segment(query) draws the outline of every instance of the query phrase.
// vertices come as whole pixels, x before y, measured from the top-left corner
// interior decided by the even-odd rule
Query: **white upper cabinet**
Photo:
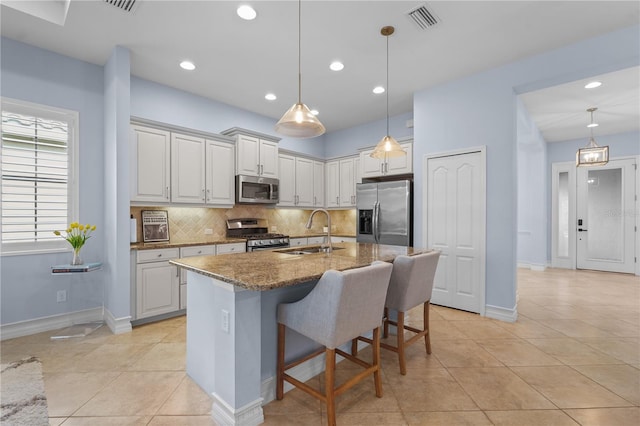
[[[405,142],[400,144],[407,154],[406,156],[390,158],[385,161],[373,158],[369,155],[373,152],[373,148],[360,153],[361,172],[362,178],[385,176],[412,173],[412,151],[413,142]]]
[[[205,139],[181,134],[171,133],[171,187],[172,191],[171,201],[174,203],[184,203],[205,204],[205,152],[206,148]]]
[[[130,133],[130,193],[131,201],[142,202],[158,202],[165,203],[170,201],[170,132],[138,125],[132,125]]]
[[[323,207],[325,204],[325,166],[324,162],[314,161],[313,164],[313,207]]]
[[[233,205],[235,201],[235,173],[234,169],[235,151],[234,145],[230,143],[210,140],[206,140],[206,203],[213,205]]]
[[[314,204],[314,161],[306,158],[297,157],[296,160],[296,174],[295,178],[296,192],[296,206],[303,207],[312,207]]]
[[[326,192],[326,207],[330,208],[333,207],[339,207],[340,187],[340,172],[339,161],[336,160],[332,161],[327,161],[325,170]]]
[[[310,159],[284,154],[279,154],[279,179],[280,183],[279,190],[279,201],[278,206],[285,207],[314,207],[314,161]],[[325,178],[322,174],[321,179]]]
[[[236,173],[245,175],[258,176],[273,178],[278,178],[278,166],[279,162],[278,151],[278,142],[280,139],[239,128],[232,128],[222,132],[223,135],[236,137]]]
[[[338,160],[333,160],[326,163],[325,175],[326,189],[326,206],[330,208],[341,207],[352,207],[356,205],[356,184],[359,180],[359,175],[358,171],[359,167],[359,157],[351,157]]]
[[[296,158],[290,155],[280,154],[279,157],[279,199],[278,206],[295,206],[296,198],[295,190],[296,162]]]

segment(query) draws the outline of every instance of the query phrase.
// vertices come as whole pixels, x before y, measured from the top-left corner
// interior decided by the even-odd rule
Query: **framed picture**
[[[150,210],[146,211],[141,211],[142,218],[143,238],[143,242],[158,242],[169,241],[169,235],[168,212],[164,210]]]

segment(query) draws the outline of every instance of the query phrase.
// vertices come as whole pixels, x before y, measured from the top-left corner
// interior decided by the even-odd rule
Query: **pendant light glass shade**
[[[370,155],[371,157],[383,160],[387,158],[398,157],[405,156],[407,153],[393,137],[389,135],[387,135],[379,141],[374,150]]]
[[[319,136],[325,133],[325,128],[315,115],[311,113],[309,108],[301,102],[301,42],[301,14],[300,12],[301,0],[298,3],[298,100],[281,118],[276,124],[275,129],[276,132],[287,136],[298,138],[305,138]]]
[[[609,146],[598,146],[593,137],[593,112],[597,110],[597,108],[590,108],[586,110],[591,113],[591,124],[588,126],[591,130],[591,134],[588,146],[578,150],[576,154],[576,164],[578,167],[591,166],[599,166],[607,164],[609,159]]]
[[[380,140],[373,151],[370,155],[373,158],[384,160],[388,158],[404,156],[406,153],[400,145],[389,133],[389,77],[389,55],[388,40],[389,36],[393,34],[395,30],[393,26],[386,26],[381,29],[381,34],[386,37],[386,86],[385,90],[386,94],[386,125],[387,135]]]
[[[325,132],[325,128],[315,115],[313,115],[305,104],[301,103],[296,103],[286,112],[278,122],[275,127],[276,132],[290,137],[303,138],[313,137],[321,135]]]

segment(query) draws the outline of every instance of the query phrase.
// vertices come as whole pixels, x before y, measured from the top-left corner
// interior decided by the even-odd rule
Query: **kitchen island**
[[[366,266],[377,260],[391,262],[399,255],[412,255],[428,251],[408,247],[358,243],[335,243],[333,253],[298,254],[302,248],[211,256],[203,256],[172,260],[173,264],[186,269],[188,274],[189,296],[187,303],[187,374],[213,398],[212,418],[220,425],[255,425],[263,422],[262,404],[275,399],[276,347],[276,310],[279,303],[298,301],[310,292],[324,272],[329,269],[344,270]],[[296,358],[317,349],[317,344],[288,329],[287,344],[287,357]],[[324,366],[321,360],[311,360],[298,366],[293,374],[304,381],[321,372]]]

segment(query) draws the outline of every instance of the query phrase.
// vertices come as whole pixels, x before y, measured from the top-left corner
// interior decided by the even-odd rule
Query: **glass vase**
[[[71,263],[71,265],[82,265],[83,263],[82,258],[81,260],[80,253],[81,247],[77,247],[79,248],[74,248],[73,253],[73,257]]]

